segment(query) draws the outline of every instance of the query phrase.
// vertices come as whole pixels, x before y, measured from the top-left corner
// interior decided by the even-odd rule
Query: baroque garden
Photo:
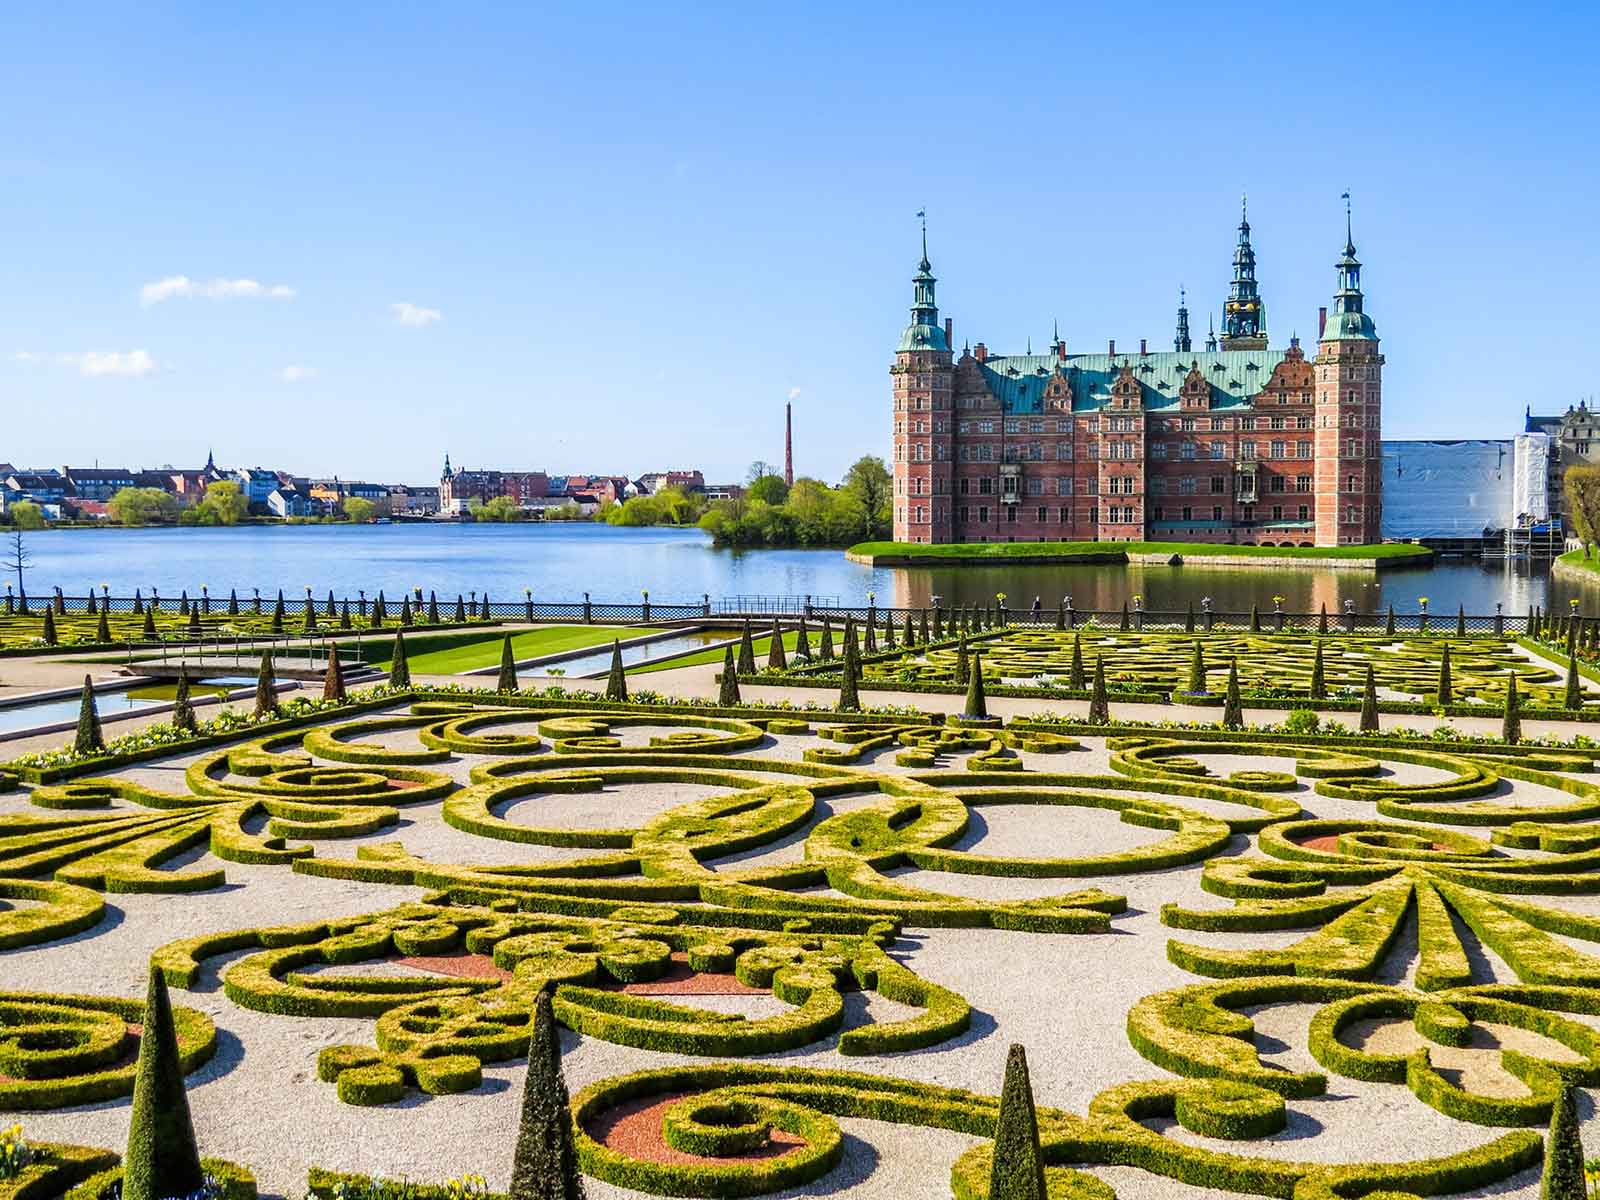
[[[532,1113],[598,1196],[1292,1197],[1484,1195],[1586,1195],[1576,1148],[1577,1089],[1600,1083],[1600,824],[1594,623],[1572,616],[1486,623],[1406,613],[1364,625],[1259,612],[1223,627],[1205,613],[1157,623],[1142,613],[866,612],[742,629],[675,669],[614,668],[592,684],[519,672],[509,639],[529,626],[458,601],[387,605],[198,602],[152,609],[10,613],[0,628],[12,664],[158,638],[380,635],[388,674],[348,689],[334,657],[320,700],[277,699],[269,651],[253,706],[207,722],[187,707],[123,739],[102,731],[90,700],[72,746],[28,749],[0,771],[0,1107],[22,1123],[0,1143],[0,1197],[188,1194],[194,1190],[357,1198],[518,1191]],[[497,678],[414,672],[401,648],[421,624],[506,655]],[[565,1074],[571,1123],[548,1110]]]

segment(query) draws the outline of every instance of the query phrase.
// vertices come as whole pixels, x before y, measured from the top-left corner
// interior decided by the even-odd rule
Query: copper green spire
[[[1361,264],[1357,257],[1353,241],[1349,192],[1342,195],[1346,205],[1347,237],[1343,252],[1336,264],[1338,287],[1334,297],[1334,306],[1323,333],[1322,340],[1376,340],[1375,327],[1370,317],[1364,311],[1364,298],[1361,287]]]
[[[1177,328],[1174,343],[1175,352],[1185,353],[1190,352],[1192,348],[1188,320],[1188,313],[1184,288],[1180,284],[1180,300],[1177,317]]]
[[[1233,277],[1225,310],[1223,337],[1223,349],[1264,349],[1266,345],[1266,327],[1264,307],[1260,300],[1256,277],[1256,261],[1250,237],[1246,198],[1242,197],[1238,241],[1233,261]]]
[[[913,278],[914,290],[914,301],[911,311],[912,322],[905,331],[898,349],[902,351],[926,350],[949,351],[943,329],[939,323],[935,294],[936,279],[932,272],[927,252],[925,211],[917,214],[922,221],[922,256],[916,273]]]

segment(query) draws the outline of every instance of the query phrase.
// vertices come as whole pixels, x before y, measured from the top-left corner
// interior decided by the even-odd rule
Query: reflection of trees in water
[[[1399,613],[1416,611],[1418,596],[1428,596],[1432,612],[1452,615],[1462,603],[1470,614],[1492,615],[1497,600],[1508,614],[1524,613],[1530,605],[1564,605],[1569,596],[1580,598],[1588,612],[1600,612],[1600,585],[1582,588],[1549,578],[1548,573],[1499,563],[1447,562],[1430,567],[1380,572],[1325,568],[1224,568],[1195,566],[1021,565],[900,569],[879,573],[892,575],[892,590],[879,589],[878,603],[912,607],[929,606],[936,594],[946,603],[992,603],[997,592],[1004,592],[1011,609],[1026,611],[1037,595],[1045,607],[1053,609],[1069,594],[1076,609],[1115,611],[1138,593],[1150,611],[1182,611],[1192,599],[1198,611],[1202,597],[1211,596],[1216,611],[1247,612],[1253,603],[1270,612],[1274,595],[1282,595],[1287,611],[1316,613],[1324,604],[1331,615],[1340,612],[1346,599],[1353,600],[1358,612],[1382,612],[1391,602]]]

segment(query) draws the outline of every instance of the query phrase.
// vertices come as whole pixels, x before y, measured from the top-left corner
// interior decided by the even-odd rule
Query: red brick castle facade
[[[1348,225],[1332,312],[1323,311],[1314,359],[1293,338],[1285,350],[1269,350],[1247,218],[1241,220],[1221,343],[1212,335],[1201,352],[1193,350],[1182,298],[1173,352],[1117,353],[1114,341],[1105,354],[1070,354],[1059,336],[1045,354],[995,355],[980,343],[954,357],[951,322],[940,325],[926,243],[914,284],[912,316],[891,366],[894,401],[894,538],[906,542],[1145,540],[1292,545],[1364,544],[1381,540],[1381,356],[1372,320],[1364,311],[1359,266]]]

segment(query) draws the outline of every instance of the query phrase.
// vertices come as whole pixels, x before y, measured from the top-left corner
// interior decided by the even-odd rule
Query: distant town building
[[[119,490],[140,486],[137,474],[124,468],[116,469],[62,467],[62,473],[69,482],[73,496],[83,500],[110,500]]]
[[[903,541],[1167,540],[1276,545],[1353,544],[1379,540],[1382,516],[1381,427],[1381,354],[1373,320],[1365,313],[1360,268],[1348,223],[1331,314],[1322,310],[1316,355],[1308,357],[1294,337],[1284,349],[1270,350],[1248,219],[1241,219],[1222,335],[1195,349],[1181,292],[1172,351],[1151,350],[1143,341],[1136,352],[1070,353],[1059,333],[1044,354],[994,355],[980,342],[955,355],[951,322],[941,323],[926,244],[915,276],[912,315],[889,369],[893,383],[894,537]]]
[[[1525,408],[1525,433],[1542,434],[1548,436],[1548,452],[1545,457],[1548,515],[1559,517],[1570,526],[1570,514],[1565,495],[1564,478],[1566,470],[1573,465],[1592,465],[1600,463],[1600,421],[1595,410],[1589,409],[1585,400],[1569,406],[1563,414],[1548,416],[1537,416],[1531,413],[1531,408]]]
[[[498,497],[507,496],[525,508],[532,501],[552,495],[551,480],[545,471],[514,471],[453,469],[447,454],[439,484],[439,512],[459,514]]]
[[[429,517],[437,515],[440,511],[441,496],[439,487],[426,487],[407,485],[394,485],[389,488],[390,513],[398,516]]]
[[[734,500],[742,498],[745,493],[744,485],[733,483],[725,484],[706,484],[703,490],[706,499],[711,501],[724,500]]]
[[[703,492],[706,486],[703,474],[698,470],[671,470],[648,473],[640,476],[637,482],[644,494],[653,495],[668,487],[676,488],[688,494]]]

